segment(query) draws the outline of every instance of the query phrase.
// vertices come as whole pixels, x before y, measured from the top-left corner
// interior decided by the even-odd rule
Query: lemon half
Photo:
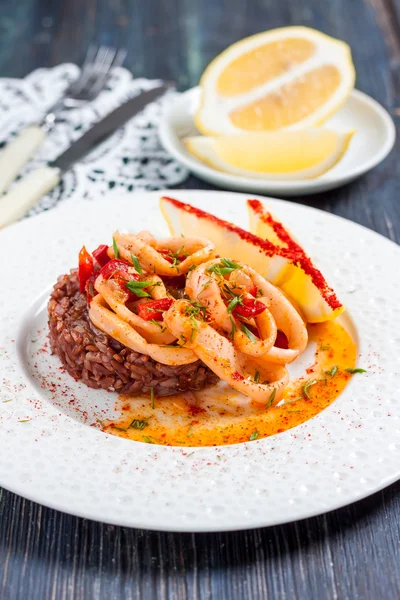
[[[201,133],[209,135],[236,133],[247,131],[269,131],[320,125],[344,103],[354,86],[355,71],[349,46],[343,42],[307,27],[285,27],[258,34],[244,39],[230,46],[210,63],[200,80],[201,102],[195,118],[196,125]]]

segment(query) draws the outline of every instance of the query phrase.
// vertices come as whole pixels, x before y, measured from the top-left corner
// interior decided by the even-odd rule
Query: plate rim
[[[132,519],[126,521],[103,515],[100,517],[77,509],[69,510],[59,503],[46,500],[39,494],[26,493],[23,489],[23,484],[19,487],[14,485],[9,487],[6,482],[0,483],[4,488],[49,507],[81,517],[117,525],[142,528],[163,531],[180,531],[184,532],[199,531],[205,532],[216,531],[227,531],[267,526],[290,522],[307,518],[325,513],[366,497],[400,478],[400,470],[393,475],[381,482],[380,486],[374,486],[372,490],[368,489],[355,497],[344,501],[340,498],[328,508],[321,507],[317,509],[303,510],[302,515],[294,518],[290,515],[287,519],[281,518],[276,522],[255,521],[250,524],[248,522],[223,525],[196,526],[185,525],[172,527],[167,524],[163,525],[159,523],[155,525],[153,521],[147,522],[142,519],[136,522]],[[39,215],[31,219],[20,222],[0,232],[0,245],[9,232],[14,232],[16,228],[27,229],[34,228],[40,220],[60,220],[63,212],[69,212],[73,210],[73,206],[63,205],[46,214]],[[162,194],[175,196],[187,196],[190,203],[190,196],[200,195],[213,196],[217,194],[228,196],[236,196],[245,199],[249,195],[232,192],[218,192],[206,190],[169,190],[157,192],[147,192],[139,191],[134,193],[138,195],[162,196]],[[395,247],[399,248],[395,243],[376,232],[342,217],[308,206],[296,205],[307,212],[318,213],[329,219],[344,221],[371,234]],[[293,204],[288,201],[268,197],[261,200],[275,202],[293,208]],[[109,203],[109,199],[103,198],[102,204]],[[128,440],[120,440],[125,444],[133,444]],[[93,432],[101,436],[105,435],[100,432]],[[262,442],[260,440],[251,444]],[[231,446],[244,446],[240,444]]]

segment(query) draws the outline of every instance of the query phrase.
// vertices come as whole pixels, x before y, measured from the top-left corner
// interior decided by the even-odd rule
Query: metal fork
[[[111,69],[122,65],[126,56],[126,50],[103,46],[98,47],[90,46],[86,56],[79,77],[72,82],[53,106],[47,112],[43,119],[38,124],[29,126],[18,133],[15,139],[6,146],[0,155],[0,194],[3,193],[43,142],[46,136],[55,126],[59,113],[64,109],[78,108],[95,99],[105,86],[109,77]]]

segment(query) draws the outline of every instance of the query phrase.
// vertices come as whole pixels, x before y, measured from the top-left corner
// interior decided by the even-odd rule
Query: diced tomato
[[[86,282],[92,274],[94,270],[94,263],[93,258],[88,252],[84,245],[79,253],[78,275],[79,277],[80,292],[83,293],[85,290],[85,286]]]
[[[251,287],[248,291],[253,297],[256,297],[258,293],[258,289],[256,285],[255,285]]]
[[[108,279],[112,278],[118,285],[128,296],[127,301],[130,302],[136,301],[138,298],[134,293],[127,289],[126,284],[129,281],[140,281],[140,274],[129,272],[129,268],[133,265],[122,259],[111,259],[100,271],[99,275],[102,275],[104,279]]]
[[[260,314],[266,310],[266,306],[261,302],[255,299],[245,298],[242,302],[242,304],[238,304],[235,308],[233,312],[237,315],[244,317],[248,319],[252,318]]]
[[[89,305],[91,301],[98,293],[95,289],[94,286],[95,281],[99,273],[97,272],[93,272],[91,276],[87,279],[85,286],[85,290],[87,295],[87,301]]]
[[[152,320],[161,321],[163,318],[163,312],[169,309],[175,300],[171,298],[163,298],[158,300],[145,302],[138,305],[138,313],[141,318],[147,321]]]
[[[98,248],[93,251],[93,256],[101,267],[105,266],[110,260],[110,259],[107,253],[108,250],[108,246],[104,244],[98,246]]]
[[[289,347],[288,341],[287,337],[282,331],[278,330],[277,335],[274,346],[283,349],[288,349]]]
[[[119,259],[111,259],[100,271],[100,275],[102,275],[104,279],[117,278],[121,278],[126,280],[133,279],[139,279],[140,277],[135,274],[130,274],[128,270],[131,265],[126,261]]]
[[[175,254],[169,249],[159,249],[158,252],[162,255],[165,260],[172,264],[174,262],[174,258]],[[179,263],[186,259],[188,255],[179,255],[176,259]]]
[[[162,254],[163,258],[169,262],[170,263],[174,262],[173,261],[173,259],[170,254],[171,254],[171,251],[168,249],[161,249],[157,251],[161,254]]]

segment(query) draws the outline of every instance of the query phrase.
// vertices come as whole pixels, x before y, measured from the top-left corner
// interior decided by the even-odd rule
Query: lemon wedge
[[[234,175],[269,180],[300,180],[316,178],[329,170],[342,158],[348,147],[354,131],[342,132],[319,128],[309,128],[304,130],[294,131],[283,131],[241,134],[233,134],[215,137],[196,136],[187,138],[184,142],[187,150],[203,162],[218,170]]]
[[[200,235],[214,242],[218,254],[247,264],[280,288],[290,297],[307,322],[319,322],[333,319],[344,311],[343,307],[321,273],[313,264],[290,233],[266,211],[261,203],[255,200],[248,202],[250,213],[252,231],[259,231],[266,239],[245,230],[200,209],[172,198],[162,197],[159,202],[162,213],[173,235],[194,236]]]
[[[299,128],[320,125],[344,103],[354,86],[355,71],[349,46],[343,42],[307,27],[286,27],[264,32],[244,39],[230,46],[210,63],[200,80],[201,100],[194,122],[201,133],[211,135]]]

